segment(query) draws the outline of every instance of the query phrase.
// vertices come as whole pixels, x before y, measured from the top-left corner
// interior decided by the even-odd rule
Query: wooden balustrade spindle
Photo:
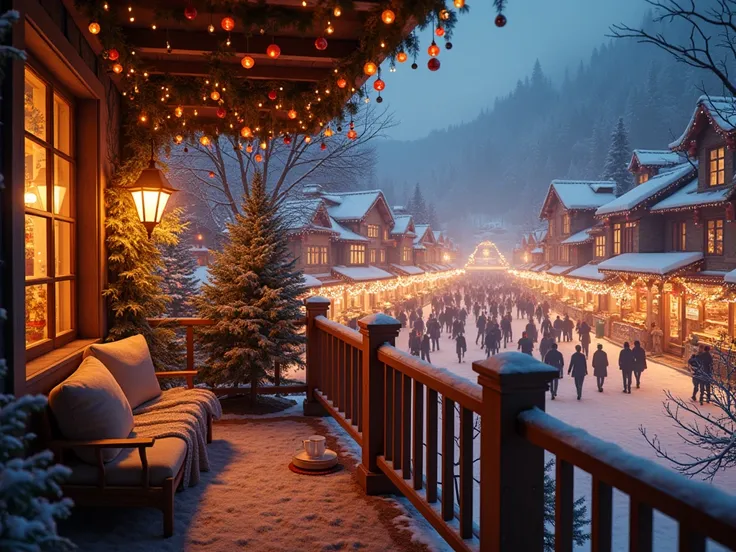
[[[355,385],[353,378],[353,370],[352,361],[353,357],[352,352],[352,347],[346,344],[344,351],[344,379],[345,383],[344,390],[344,406],[345,418],[350,419],[353,426],[355,422],[353,416],[352,389]]]
[[[344,396],[343,392],[344,386],[344,353],[345,343],[339,339],[337,339],[336,356],[336,388],[335,403],[338,411],[344,411]]]
[[[404,376],[403,387],[402,410],[402,462],[403,478],[407,480],[411,479],[411,448],[412,444],[411,439],[411,430],[412,386],[412,379],[408,376]]]
[[[437,390],[427,389],[427,399],[426,418],[427,432],[426,489],[427,499],[429,503],[436,503],[438,499],[438,434],[439,428],[438,405],[439,399]]]
[[[424,466],[424,385],[416,380],[414,383],[413,408],[413,422],[414,426],[413,431],[413,475],[414,489],[419,490],[423,489]]]
[[[329,300],[321,297],[310,297],[305,301],[306,313],[306,334],[307,338],[306,349],[306,372],[307,396],[303,407],[305,415],[325,415],[325,410],[314,396],[314,391],[318,389],[324,391],[324,333],[319,330],[316,325],[317,316],[326,316],[330,305]]]
[[[442,505],[442,516],[445,521],[449,521],[454,519],[454,489],[455,429],[455,402],[443,396],[442,407],[442,497],[441,501]]]
[[[473,473],[473,452],[474,446],[473,437],[474,429],[473,425],[474,421],[474,415],[472,410],[462,407],[460,408],[460,456],[459,460],[460,474],[459,496],[460,520],[460,534],[463,539],[472,538],[473,518],[473,488],[474,484]]]
[[[555,552],[572,552],[573,546],[573,513],[574,499],[573,495],[574,487],[574,466],[558,457],[556,460],[556,478],[555,483],[556,487],[555,500]]]
[[[394,370],[393,410],[393,431],[392,429],[393,441],[392,449],[393,451],[393,465],[394,469],[400,469],[402,465],[402,419],[403,375],[398,370]]]
[[[592,517],[591,550],[594,552],[611,552],[612,548],[612,514],[613,508],[612,487],[593,477],[592,486]]]
[[[186,362],[187,370],[191,371],[194,370],[194,326],[186,326]]]
[[[652,552],[653,511],[651,507],[631,497],[630,502],[629,552]]]
[[[356,384],[353,390],[354,414],[358,431],[362,431],[362,410],[363,382],[361,364],[361,351],[358,349],[353,349],[353,366]]]
[[[703,535],[693,530],[689,527],[680,523],[679,527],[678,544],[678,552],[705,552],[706,548],[706,540]]]
[[[394,384],[395,380],[394,375],[394,370],[385,365],[385,398],[384,402],[385,414],[385,436],[384,455],[387,460],[394,461],[394,444],[393,431],[394,425],[393,421],[394,411],[393,406]]]

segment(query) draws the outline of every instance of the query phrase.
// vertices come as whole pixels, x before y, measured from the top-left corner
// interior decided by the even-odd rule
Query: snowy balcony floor
[[[76,509],[73,519],[62,524],[61,532],[72,539],[81,551],[107,551],[145,552],[152,551],[321,551],[325,550],[398,551],[420,552],[428,549],[425,541],[436,550],[445,548],[423,519],[403,500],[364,496],[354,476],[360,450],[331,419],[307,418],[297,415],[301,410],[301,400],[298,406],[283,414],[256,418],[233,415],[214,426],[214,442],[209,446],[212,471],[204,473],[200,484],[175,495],[175,535],[168,539],[161,538],[162,518],[160,512],[150,509]],[[326,435],[328,447],[339,452],[344,471],[324,477],[303,476],[292,473],[288,468],[291,457],[304,438],[314,434]]]

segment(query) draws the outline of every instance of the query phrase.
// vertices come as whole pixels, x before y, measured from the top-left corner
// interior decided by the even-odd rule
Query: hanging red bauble
[[[320,146],[320,149],[324,151],[325,150],[327,149],[327,146],[323,141]]]
[[[365,63],[363,68],[364,72],[367,76],[371,76],[375,74],[378,69],[377,65],[374,62],[370,61]]]
[[[507,22],[507,20],[506,16],[502,14],[498,14],[495,19],[495,25],[500,28],[505,26]]]
[[[254,157],[255,161],[259,163],[263,160],[263,156],[259,153],[257,153]]]
[[[435,58],[431,58],[428,62],[427,66],[430,71],[437,71],[440,67],[440,63],[439,59]]]
[[[246,69],[251,69],[255,64],[255,60],[251,56],[245,55],[241,60],[241,65]]]
[[[358,135],[356,131],[353,129],[352,129],[348,131],[347,136],[350,140],[354,140],[357,139]]]
[[[229,32],[233,30],[235,27],[235,23],[234,19],[228,16],[229,17],[224,17],[221,21],[221,26],[224,30]]]
[[[296,110],[294,109],[290,109],[287,114],[288,118],[293,120],[297,118],[298,114]]]
[[[117,49],[113,48],[111,48],[108,52],[108,59],[112,61],[115,61],[119,59],[120,55]]]
[[[396,17],[395,12],[394,13],[391,9],[387,9],[382,12],[381,17],[382,21],[386,24],[391,24],[395,21]]]
[[[433,41],[431,45],[428,48],[428,52],[429,56],[434,57],[438,56],[440,52],[440,47]]]
[[[280,47],[276,44],[272,44],[267,47],[267,48],[266,52],[268,57],[274,59],[278,58],[280,56],[281,52]]]
[[[197,11],[195,7],[190,4],[185,8],[184,13],[186,19],[191,20],[189,21],[194,20],[197,16]]]
[[[273,101],[275,101],[277,98],[277,94],[276,90],[270,90],[268,93],[268,98]]]
[[[403,63],[407,61],[408,57],[408,55],[403,51],[399,51],[396,57],[396,58],[399,63]]]
[[[283,143],[287,145],[291,144],[292,140],[292,139],[289,134],[285,135],[284,134]]]
[[[440,37],[444,36],[445,32],[444,28],[440,27],[437,27],[435,31],[436,36]]]
[[[225,108],[221,107],[218,107],[216,114],[218,118],[223,118],[225,117],[227,113]]]
[[[385,88],[385,82],[381,79],[379,78],[374,81],[373,86],[376,91],[383,91]]]
[[[315,47],[317,50],[324,51],[328,46],[328,42],[325,37],[320,37],[315,40]]]
[[[341,77],[337,81],[337,86],[342,89],[346,87],[347,83],[346,79]]]
[[[215,174],[213,171],[209,171],[208,176],[209,178],[214,179],[216,175]]]

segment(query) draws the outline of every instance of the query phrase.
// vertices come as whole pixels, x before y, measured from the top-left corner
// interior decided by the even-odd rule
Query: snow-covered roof
[[[634,149],[631,161],[629,165],[629,170],[633,170],[636,165],[640,166],[655,167],[663,167],[681,164],[687,160],[684,156],[679,153],[668,150],[654,150]]]
[[[544,270],[547,266],[550,266],[546,263],[541,263],[543,264],[536,265],[531,268],[530,271],[535,272],[540,272]]]
[[[430,229],[430,226],[427,224],[422,224],[418,225],[415,225],[415,235],[414,244],[415,246],[424,242],[425,235],[430,238],[430,242],[435,242],[434,236]]]
[[[550,274],[557,275],[563,275],[574,268],[574,267],[566,265],[556,265],[549,268],[546,272]]]
[[[320,280],[313,276],[305,273],[302,277],[305,287],[310,288],[317,287],[321,287],[323,283]]]
[[[577,268],[566,275],[567,277],[591,280],[602,281],[609,277],[598,270],[598,265],[590,263]]]
[[[532,231],[532,235],[536,243],[539,243],[546,238],[547,234],[547,229],[540,229],[533,232]]]
[[[724,282],[732,284],[736,284],[736,269],[725,274],[724,278]]]
[[[434,238],[436,242],[444,241],[444,236],[442,232],[437,230],[436,229],[433,233]]]
[[[372,265],[364,266],[345,266],[340,265],[332,267],[332,271],[339,277],[343,277],[352,281],[367,281],[394,278],[394,275],[384,270]]]
[[[591,227],[580,231],[568,237],[568,238],[561,242],[561,244],[566,245],[572,245],[581,244],[589,241],[593,239],[590,233],[593,227]]]
[[[718,204],[727,200],[733,191],[732,187],[710,190],[698,193],[698,181],[695,179],[669,196],[653,205],[650,209],[650,212],[655,212],[685,210],[712,204]]]
[[[651,178],[647,181],[636,186],[627,192],[597,209],[596,216],[609,215],[633,210],[644,202],[664,193],[670,189],[697,178],[697,163],[694,168],[690,163],[684,163]]]
[[[544,252],[542,248],[541,247],[537,247],[531,250],[531,254],[543,254]]]
[[[413,222],[413,217],[410,215],[395,215],[394,220],[395,224],[391,232],[392,235],[401,235],[411,233],[411,229]]]
[[[587,210],[596,209],[611,200],[614,196],[616,184],[614,181],[594,181],[572,180],[553,180],[550,184],[548,191],[542,210],[543,215],[553,194],[557,197],[565,209],[570,210]]]
[[[710,96],[704,95],[699,97],[693,114],[682,135],[668,146],[675,150],[687,149],[688,145],[689,139],[696,130],[694,127],[698,117],[705,116],[714,124],[720,128],[723,132],[733,132],[736,128],[736,99],[730,97]]]
[[[426,247],[420,243],[417,243],[416,237],[413,245],[413,249],[418,250],[426,250]]]
[[[279,210],[287,230],[297,230],[308,227],[329,231],[333,229],[323,225],[313,223],[315,217],[320,210],[325,209],[325,204],[321,199],[309,199],[291,200],[283,202]],[[329,215],[324,210],[325,219],[329,224]]]
[[[407,275],[414,275],[423,274],[424,270],[419,267],[412,265],[407,265],[391,264],[390,268],[400,273]]]
[[[700,252],[667,252],[663,253],[625,253],[603,261],[598,265],[598,269],[602,271],[627,272],[663,275],[688,266],[702,260],[704,255]]]
[[[333,230],[337,232],[337,239],[340,241],[369,242],[368,238],[358,234],[341,225],[334,219],[331,219]]]
[[[327,207],[330,214],[335,220],[342,221],[350,221],[361,220],[377,202],[382,201],[385,205],[385,210],[389,217],[393,220],[393,215],[390,209],[386,203],[381,190],[370,190],[366,191],[339,193],[339,202]]]

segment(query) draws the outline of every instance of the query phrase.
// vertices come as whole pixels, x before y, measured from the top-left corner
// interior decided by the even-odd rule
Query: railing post
[[[517,419],[520,412],[536,407],[544,410],[547,385],[558,374],[557,370],[521,353],[510,351],[473,364],[483,395],[481,418],[481,465],[480,512],[481,550],[495,552],[542,552],[544,545],[544,451],[528,442],[520,433]]]
[[[331,302],[324,297],[314,296],[305,299],[306,313],[306,374],[307,394],[303,406],[304,414],[310,416],[324,416],[328,414],[321,405],[314,397],[314,391],[321,387],[321,375],[323,367],[323,358],[320,346],[319,331],[316,326],[315,319],[319,316],[326,316]]]
[[[363,337],[362,358],[363,381],[362,396],[362,418],[363,422],[362,439],[362,460],[357,472],[359,482],[368,495],[384,494],[394,492],[395,488],[377,466],[377,457],[384,454],[385,408],[385,372],[383,364],[378,360],[378,349],[385,344],[395,345],[395,340],[401,329],[400,321],[381,313],[376,313],[365,317],[358,321],[359,330]]]

